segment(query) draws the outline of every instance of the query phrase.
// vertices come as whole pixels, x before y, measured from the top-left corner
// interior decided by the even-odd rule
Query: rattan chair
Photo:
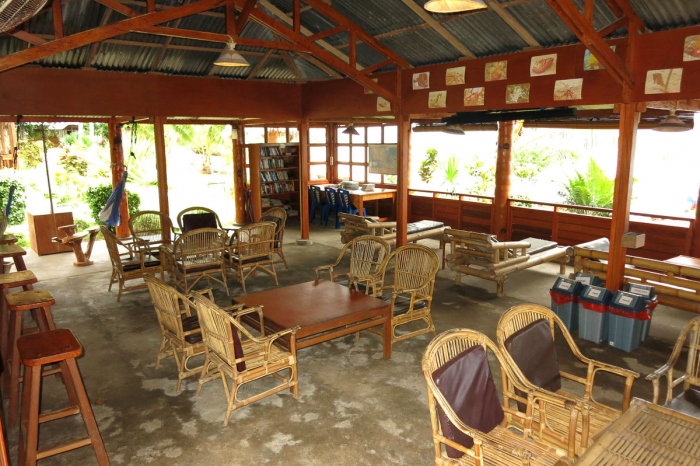
[[[184,234],[175,241],[172,250],[161,247],[161,253],[168,263],[172,264],[172,276],[177,287],[187,294],[202,279],[206,279],[211,287],[212,280],[223,285],[227,294],[229,294],[226,277],[226,263],[224,254],[226,249],[227,235],[223,230],[208,228],[202,228]],[[216,278],[216,274],[221,274],[221,279]],[[196,279],[190,285],[189,281],[192,278]]]
[[[272,276],[278,286],[277,276],[274,267],[274,260],[275,224],[271,222],[260,222],[243,227],[237,230],[236,236],[232,238],[227,254],[227,265],[232,271],[229,276],[241,283],[244,293],[246,292],[245,283],[246,278],[252,274],[254,276],[259,271]]]
[[[215,218],[216,222],[217,228],[225,230],[222,225],[217,213],[211,209],[204,207],[191,207],[185,209],[178,213],[177,220],[178,226],[181,232],[184,232],[183,225],[184,227],[183,218],[185,215],[194,214],[213,214]]]
[[[119,288],[117,300],[119,302],[123,292],[146,288],[146,284],[142,282],[138,285],[126,286],[126,282],[131,280],[142,279],[145,273],[155,274],[160,273],[162,279],[164,276],[164,270],[160,260],[153,256],[148,255],[144,249],[140,249],[136,250],[130,245],[125,244],[110,231],[105,226],[101,226],[100,229],[105,241],[108,251],[112,268],[112,272],[108,289],[110,291],[114,283],[118,283]]]
[[[700,419],[700,317],[696,317],[685,326],[679,337],[669,360],[665,365],[645,378],[653,383],[653,403],[660,404],[660,379],[665,376],[667,383],[667,389],[666,396],[663,402],[665,407]],[[688,346],[687,362],[684,375],[674,380],[673,370],[685,345]],[[683,393],[674,398],[673,389],[683,382]]]
[[[263,218],[262,216],[259,222],[273,221],[273,218],[278,220],[273,222],[276,223],[276,227],[274,239],[275,239],[274,246],[274,254],[278,255],[282,259],[274,263],[283,263],[286,269],[289,268],[286,262],[283,250],[284,231],[286,226],[287,216],[285,209],[278,207],[273,207],[264,212]]]
[[[136,243],[140,243],[146,247],[150,247],[153,255],[157,255],[159,246],[163,244],[169,244],[178,237],[178,234],[173,226],[170,218],[167,214],[157,211],[140,211],[129,218],[129,229]],[[165,236],[164,233],[170,233]]]
[[[361,236],[354,239],[344,245],[336,261],[332,264],[314,268],[317,280],[321,278],[323,272],[328,272],[331,281],[336,282],[351,284],[357,289],[368,293],[372,291],[371,285],[376,283],[377,286],[381,286],[380,268],[386,258],[390,253],[391,246],[384,240],[378,237],[368,236]],[[348,250],[350,251],[349,258],[349,267],[347,272],[340,273],[336,270],[345,256]]]
[[[240,310],[229,314],[211,301],[201,296],[194,296],[205,346],[206,357],[196,394],[198,397],[203,384],[212,379],[221,378],[228,402],[223,426],[227,425],[231,411],[288,388],[298,399],[298,383],[296,353],[296,334],[298,326],[265,336],[264,331],[262,307],[256,307]],[[271,375],[281,381],[280,385],[243,400],[238,399],[238,392],[242,385],[264,378]],[[252,335],[241,323],[241,316],[257,312],[261,326],[261,334],[257,337]],[[280,338],[287,340],[289,351],[282,349],[277,343]],[[288,377],[284,377],[278,373],[289,369]],[[229,391],[227,377],[232,378],[232,386]]]
[[[597,434],[629,407],[632,386],[639,373],[587,358],[581,353],[561,319],[549,309],[541,306],[525,304],[513,307],[501,316],[498,324],[497,333],[499,347],[514,373],[531,386],[542,388],[574,402],[580,412],[580,421],[577,427],[575,447],[576,454],[581,454],[588,446],[590,438]],[[535,427],[543,441],[564,448],[571,444],[572,439],[568,437],[568,419],[570,412],[553,409],[540,419],[539,413],[535,413],[534,418],[538,423]],[[621,410],[597,402],[593,396],[595,377],[598,372],[606,372],[621,376],[626,380]],[[587,367],[585,378],[560,370],[554,346],[555,325],[561,330],[568,345],[575,357]],[[584,395],[580,397],[561,389],[561,377],[580,384],[584,386]]]
[[[512,466],[560,466],[573,464],[564,454],[532,437],[530,430],[535,405],[556,405],[567,410],[567,402],[542,391],[535,390],[518,381],[516,375],[512,373],[505,359],[494,343],[483,334],[469,329],[453,329],[439,335],[429,344],[422,361],[422,369],[428,388],[428,396],[436,465]],[[488,362],[489,358],[500,364],[503,404],[499,400]],[[526,405],[524,413],[513,406],[513,399]],[[573,429],[577,421],[574,409],[571,424]]]
[[[435,329],[431,315],[431,307],[436,275],[439,268],[439,260],[436,254],[430,249],[422,245],[410,244],[397,249],[386,258],[379,273],[373,277],[369,276],[362,279],[372,286],[374,295],[389,302],[391,306],[392,344],[426,333],[431,333],[435,336]],[[427,327],[396,336],[397,327],[416,321],[424,321]],[[387,285],[387,274],[389,270],[393,283]],[[357,287],[355,277],[351,277],[352,287]],[[369,330],[375,333],[381,333],[374,328]]]

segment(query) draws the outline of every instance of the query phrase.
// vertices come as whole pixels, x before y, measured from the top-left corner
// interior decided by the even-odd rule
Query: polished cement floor
[[[58,326],[72,329],[86,350],[79,364],[112,465],[391,465],[433,465],[433,449],[421,359],[431,336],[425,335],[395,345],[391,361],[383,360],[381,337],[364,331],[358,341],[352,335],[298,351],[299,400],[286,391],[235,411],[227,428],[222,426],[226,405],[221,383],[207,383],[199,397],[195,397],[197,378],[187,379],[180,393],[176,392],[177,372],[171,359],[155,370],[155,358],[160,340],[159,327],[146,290],[127,293],[118,304],[115,291],[106,292],[111,269],[104,246],[97,243],[93,267],[73,268],[71,253],[40,257],[28,253],[27,264],[40,280],[40,286],[51,291],[57,300],[52,312]],[[433,316],[438,333],[456,327],[477,329],[495,340],[497,320],[508,307],[526,302],[549,305],[548,293],[559,267],[546,264],[515,275],[506,286],[506,297],[496,298],[495,283],[463,278],[463,284],[456,285],[449,270],[439,272],[434,297]],[[578,340],[584,355],[638,371],[643,375],[634,386],[633,396],[651,399],[651,385],[643,377],[665,363],[681,327],[695,315],[660,306],[653,323],[651,338],[632,354]],[[278,268],[280,287],[314,279],[313,267],[334,262],[341,246],[338,232],[331,227],[313,226],[311,246],[297,246],[298,224],[289,226],[284,243],[290,269]],[[70,418],[41,425],[40,445],[47,446],[85,435],[79,419]],[[68,405],[63,387],[55,377],[44,379],[42,410],[54,410]],[[40,465],[86,465],[97,464],[89,447],[40,461]],[[622,382],[601,374],[596,395],[599,400],[620,405]],[[559,345],[559,358],[565,369],[585,374],[585,369],[564,346]],[[249,293],[274,287],[272,279],[260,274],[246,283]],[[17,428],[7,432],[16,464]],[[230,304],[230,298],[217,288],[216,299],[220,305]],[[232,297],[243,293],[239,284],[229,282]],[[421,243],[437,249],[438,242],[428,240]],[[249,389],[244,395],[265,387],[264,383]]]

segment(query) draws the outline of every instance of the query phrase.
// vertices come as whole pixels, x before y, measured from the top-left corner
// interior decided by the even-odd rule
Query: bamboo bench
[[[63,238],[57,237],[52,238],[52,241],[57,243],[69,245],[73,249],[76,259],[74,265],[75,267],[92,265],[93,263],[90,258],[96,237],[100,230],[98,226],[92,227],[77,233],[75,231],[77,225],[73,224],[59,227],[57,228],[66,234]],[[88,247],[85,253],[83,253],[82,246],[83,239],[89,236]]]
[[[395,246],[396,242],[396,230],[397,222],[382,222],[378,221],[378,217],[362,217],[362,216],[340,213],[340,222],[344,224],[344,230],[341,231],[341,240],[343,244],[346,244],[356,237],[365,236],[374,236],[379,237],[388,242],[391,246]],[[442,222],[437,222],[426,220],[407,224],[407,242],[415,242],[422,239],[433,238],[442,239],[442,234],[446,228]]]
[[[640,283],[654,286],[659,303],[691,312],[700,313],[700,268],[694,267],[677,265],[668,262],[627,255],[625,261],[624,283]],[[607,276],[609,241],[606,237],[601,239],[567,248],[567,254],[574,259],[574,272],[583,272],[596,275],[605,281]]]
[[[508,275],[548,262],[556,261],[560,263],[560,273],[564,274],[568,259],[565,247],[559,246],[553,242],[529,238],[523,241],[499,242],[493,235],[460,230],[448,229],[444,231],[443,240],[445,245],[450,244],[450,254],[446,256],[448,267],[455,272],[455,283],[461,283],[461,274],[463,274],[497,282],[497,296],[502,298],[504,285]]]

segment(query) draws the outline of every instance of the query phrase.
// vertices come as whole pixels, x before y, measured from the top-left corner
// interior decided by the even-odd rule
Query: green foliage
[[[75,218],[74,223],[76,226],[76,231],[81,231],[85,230],[90,227],[95,225],[95,223],[93,223],[86,221],[82,219],[76,219]]]
[[[437,167],[437,158],[438,154],[437,149],[431,148],[427,150],[426,155],[424,159],[421,163],[419,170],[419,175],[422,181],[428,183],[431,181],[435,170]]]
[[[607,177],[592,158],[589,163],[587,173],[582,174],[577,171],[574,176],[569,178],[563,185],[564,191],[559,193],[565,198],[564,204],[575,205],[603,208],[612,208],[613,204],[615,180]],[[607,212],[585,212],[593,215],[608,217],[612,215]]]
[[[179,144],[186,146],[196,153],[202,155],[202,173],[211,174],[211,155],[216,154],[223,154],[227,156],[228,161],[231,157],[231,150],[224,150],[222,147],[226,141],[223,135],[225,129],[225,125],[174,125],[172,128]]]
[[[153,140],[144,139],[138,140],[135,146],[131,148],[134,157],[130,157],[127,163],[129,168],[129,180],[141,186],[157,186],[158,182],[155,160],[155,144]]]
[[[36,167],[38,164],[43,162],[42,151],[37,143],[27,140],[20,141],[18,156],[23,167],[32,169]]]
[[[467,190],[467,194],[482,195],[489,193],[495,186],[495,167],[486,168],[483,162],[475,155],[472,164],[466,166],[469,175],[473,178],[474,182]]]
[[[395,175],[388,175],[386,179],[387,182],[391,184],[397,184],[397,176]]]
[[[63,141],[65,145],[73,145],[77,143],[78,143],[78,132],[75,132],[75,131],[65,136],[64,141]]]
[[[84,195],[84,201],[88,204],[93,219],[98,226],[104,223],[99,218],[99,213],[104,207],[113,190],[111,184],[104,184],[97,186],[88,188]],[[140,197],[135,193],[126,190],[129,202],[129,216],[136,214],[139,210],[140,206]]]
[[[31,246],[25,234],[20,232],[12,232],[11,234],[15,236],[18,240],[15,244],[25,249],[29,249]]]
[[[459,172],[459,160],[455,154],[452,154],[448,159],[447,163],[441,165],[444,172],[444,180],[441,184],[448,184],[450,187],[453,194],[456,192],[456,185],[457,179]]]
[[[68,174],[76,174],[82,176],[86,176],[88,167],[88,163],[82,156],[77,154],[73,154],[63,153],[59,159],[59,163],[64,169]]]
[[[25,209],[26,211],[26,202],[25,191],[26,187],[22,181],[13,175],[5,175],[4,173],[0,175],[0,205],[3,211],[7,203],[10,188],[12,185],[16,186],[8,222],[11,225],[15,225],[23,223],[26,218]]]

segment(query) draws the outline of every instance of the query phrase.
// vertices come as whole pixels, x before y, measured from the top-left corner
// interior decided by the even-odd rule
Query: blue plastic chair
[[[322,202],[321,189],[319,186],[310,186],[309,191],[309,195],[311,202],[309,217],[309,224],[313,223],[316,213],[317,208],[323,209],[325,203]],[[322,216],[321,222],[323,218]],[[323,216],[323,210],[322,211]]]
[[[338,189],[338,199],[339,203],[337,213],[347,213],[353,215],[359,215],[359,210],[351,203],[349,190]],[[363,208],[362,216],[366,216],[366,210],[367,209]],[[337,226],[339,229],[339,222]]]
[[[326,187],[325,190],[326,198],[326,202],[323,208],[322,215],[322,222],[324,222],[327,227],[328,223],[331,210],[336,212],[336,228],[339,228],[339,219],[337,214],[338,208],[338,196],[336,191],[334,188]]]

